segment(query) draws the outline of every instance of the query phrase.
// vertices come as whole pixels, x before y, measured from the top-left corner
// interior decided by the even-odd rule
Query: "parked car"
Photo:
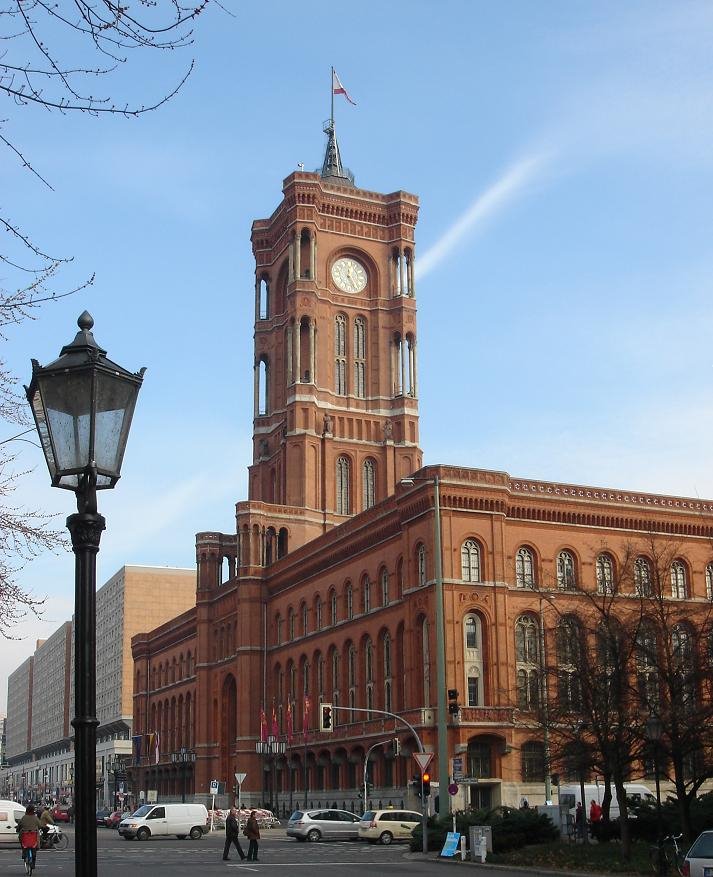
[[[106,818],[110,815],[112,811],[108,808],[103,808],[96,811],[96,826],[104,826],[106,823]]]
[[[371,844],[378,842],[387,845],[396,840],[410,840],[412,836],[412,830],[422,822],[422,816],[419,812],[393,809],[368,811],[363,814],[359,823],[359,838],[368,840]]]
[[[694,842],[686,855],[682,871],[685,877],[713,877],[713,830],[707,830],[702,832]]]
[[[55,822],[70,822],[70,810],[68,806],[56,805],[51,809],[51,814]]]
[[[201,838],[207,829],[208,812],[203,804],[173,803],[165,804],[144,804],[131,815],[125,814],[118,827],[118,833],[127,840],[136,839],[140,841],[148,840],[152,836],[176,835],[180,840],[189,837],[193,840]]]
[[[322,839],[358,839],[359,833],[359,817],[348,811],[336,809],[316,809],[304,811],[298,810],[293,812],[288,821],[286,831],[287,837],[294,837],[298,841],[305,841],[316,842]]]
[[[116,829],[123,818],[130,814],[120,810],[115,810],[108,815],[105,819],[105,825],[109,828]]]

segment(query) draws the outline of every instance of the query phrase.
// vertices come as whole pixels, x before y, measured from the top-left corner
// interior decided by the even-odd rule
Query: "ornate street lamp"
[[[656,794],[657,816],[657,838],[658,860],[658,874],[661,875],[667,873],[667,868],[662,843],[662,819],[660,789],[659,764],[659,750],[660,742],[663,732],[663,725],[660,719],[656,715],[652,715],[646,720],[645,729],[646,736],[652,745],[654,764]]]
[[[67,518],[75,559],[75,715],[72,722],[75,732],[75,770],[73,798],[77,839],[74,870],[79,877],[93,877],[97,874],[95,801],[96,715],[96,618],[95,614],[96,560],[105,520],[97,511],[96,490],[113,488],[118,480],[136,401],[145,369],[133,374],[106,358],[106,352],[97,345],[91,331],[94,321],[85,310],[78,320],[79,331],[72,343],[63,347],[57,360],[42,368],[34,358],[32,379],[26,394],[31,407],[53,486],[75,491],[78,511]]]
[[[278,756],[284,755],[286,751],[286,742],[273,735],[269,735],[265,740],[260,740],[256,742],[256,752],[264,757],[263,761],[267,760],[270,768],[270,809],[274,812],[275,801],[273,803],[273,796],[275,792],[275,762]]]
[[[186,773],[195,762],[196,756],[196,752],[183,747],[179,750],[171,753],[171,761],[180,772],[182,781],[182,803],[185,803],[186,791]]]

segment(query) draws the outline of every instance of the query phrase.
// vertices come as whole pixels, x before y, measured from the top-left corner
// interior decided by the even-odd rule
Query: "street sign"
[[[448,791],[451,796],[455,796],[458,793],[459,787],[457,783],[453,782],[448,787]]]
[[[147,792],[147,803],[157,803],[157,790],[152,790],[148,789]]]
[[[462,756],[457,756],[452,759],[452,769],[453,779],[456,781],[462,778],[463,774],[463,760]]]
[[[235,779],[238,784],[238,785],[242,785],[242,783],[245,779],[247,775],[245,772],[237,772],[234,774],[235,778]]]
[[[434,753],[420,752],[414,752],[413,756],[417,763],[422,774],[425,771],[430,763],[434,757]]]
[[[210,785],[210,795],[214,796],[219,794],[219,780],[211,780]]]

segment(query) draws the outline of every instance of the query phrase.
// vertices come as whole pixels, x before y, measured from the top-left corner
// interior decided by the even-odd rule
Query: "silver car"
[[[683,873],[692,877],[713,877],[713,831],[709,830],[701,833],[688,851],[685,858]]]
[[[288,822],[286,831],[287,837],[293,837],[302,842],[307,841],[316,842],[322,839],[358,839],[359,817],[348,811],[336,809],[324,808],[325,809],[299,810],[292,813]]]

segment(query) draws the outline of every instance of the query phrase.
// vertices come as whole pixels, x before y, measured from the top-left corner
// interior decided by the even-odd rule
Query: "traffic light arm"
[[[358,712],[365,713],[372,715],[388,716],[400,722],[410,730],[414,737],[418,746],[418,752],[425,752],[423,744],[417,732],[413,726],[401,716],[391,712],[382,710],[332,705],[332,711]]]

